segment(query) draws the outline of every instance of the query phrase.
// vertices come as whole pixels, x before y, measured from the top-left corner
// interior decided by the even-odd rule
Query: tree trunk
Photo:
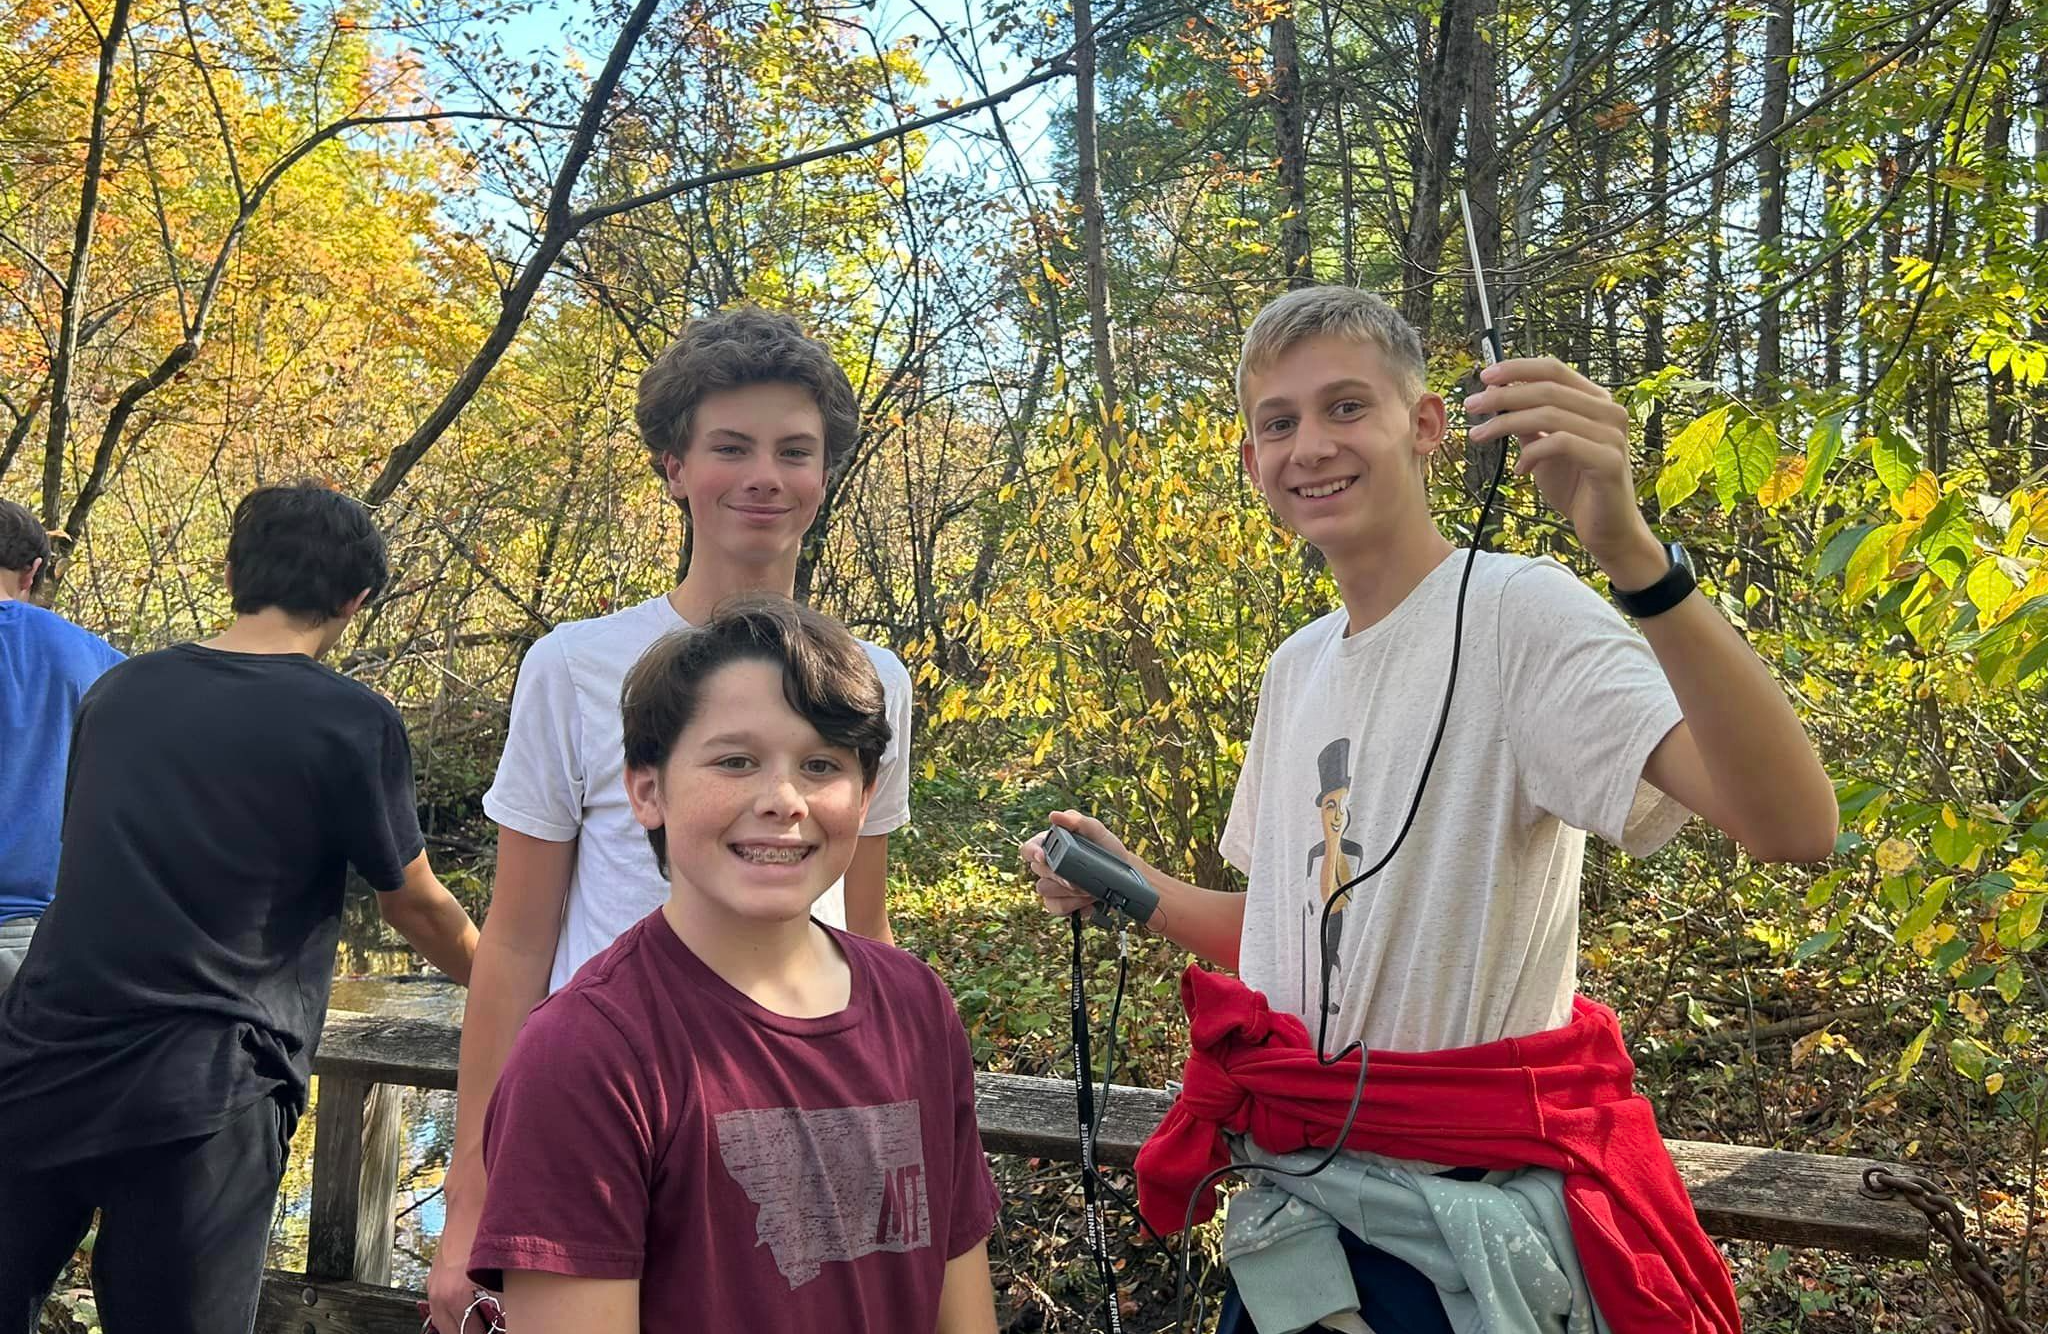
[[[1956,390],[1952,364],[1937,351],[1932,351],[1927,358],[1926,393],[1926,434],[1928,466],[1938,477],[1945,476],[1952,461]]]
[[[1676,63],[1672,0],[1660,0],[1656,22],[1658,55],[1655,78],[1651,125],[1651,172],[1653,252],[1647,280],[1644,307],[1644,371],[1652,373],[1662,369],[1669,358],[1664,317],[1671,269],[1665,252],[1671,211],[1666,196],[1669,187],[1671,163],[1670,130]],[[1653,475],[1661,466],[1664,447],[1664,411],[1661,401],[1652,406],[1644,428],[1645,471]]]
[[[1604,230],[1612,217],[1610,176],[1617,133],[1597,131],[1593,142],[1590,225],[1593,230]],[[1604,285],[1597,298],[1601,321],[1602,380],[1612,386],[1620,381],[1617,287]],[[1612,96],[1612,70],[1604,72],[1593,100],[1596,106]],[[1584,365],[1592,365],[1589,357]]]
[[[2009,178],[2010,141],[2018,80],[1996,67],[1988,71],[1982,95],[1986,102],[1984,158],[1989,191],[2000,192],[2017,187]],[[2013,455],[2014,419],[2013,380],[2009,367],[1989,375],[1986,388],[1987,480],[1993,492],[2004,492],[2015,483],[2020,473]],[[1987,260],[2009,239],[2000,227],[1987,229],[1985,248]]]
[[[48,400],[49,386],[47,379],[23,407],[14,410],[15,420],[0,448],[0,482],[4,482],[6,476],[23,443],[32,432],[35,422]]]
[[[1339,159],[1340,183],[1339,209],[1342,281],[1348,286],[1355,286],[1358,281],[1353,204],[1355,187],[1351,145],[1346,114],[1346,91],[1341,80],[1336,55],[1335,18],[1328,0],[1320,0],[1326,90]]]
[[[52,354],[50,404],[42,481],[41,507],[44,526],[54,530],[60,523],[63,470],[68,446],[72,384],[81,329],[86,311],[90,253],[95,231],[106,149],[108,108],[117,55],[128,21],[131,0],[115,0],[101,41],[79,208],[74,229],[72,252],[65,281],[58,342]]]
[[[1767,402],[1776,399],[1782,378],[1783,331],[1780,298],[1776,289],[1776,273],[1783,240],[1787,156],[1781,138],[1766,137],[1758,157],[1759,189],[1757,282],[1764,288],[1759,314],[1757,361],[1757,394]],[[1765,0],[1767,15],[1763,102],[1758,130],[1760,137],[1773,136],[1782,126],[1788,109],[1794,36],[1794,20],[1791,0]]]
[[[1475,0],[1472,75],[1466,103],[1465,183],[1471,206],[1473,236],[1483,273],[1465,285],[1463,305],[1465,348],[1477,354],[1476,338],[1486,328],[1478,302],[1479,280],[1486,282],[1495,327],[1499,329],[1507,355],[1516,354],[1505,331],[1507,316],[1503,262],[1504,253],[1498,143],[1498,65],[1490,31],[1498,12],[1498,0]],[[1482,499],[1508,442],[1503,439],[1466,447],[1462,482],[1473,503]],[[1483,541],[1499,531],[1500,519],[1497,515],[1488,533],[1480,535]]]
[[[1286,0],[1269,25],[1273,64],[1273,101],[1279,176],[1283,198],[1283,215],[1279,234],[1283,276],[1291,289],[1314,284],[1311,254],[1297,24],[1291,0]]]
[[[1118,447],[1108,436],[1112,428],[1114,407],[1119,401],[1118,379],[1109,315],[1104,211],[1101,198],[1096,105],[1096,44],[1091,0],[1074,0],[1073,12],[1076,27],[1075,70],[1075,137],[1077,160],[1077,189],[1082,210],[1082,242],[1093,361],[1104,439],[1102,443],[1112,488],[1119,486]]]
[[[1400,308],[1405,317],[1427,341],[1437,276],[1445,237],[1443,210],[1447,182],[1471,73],[1472,50],[1475,37],[1474,0],[1444,0],[1428,76],[1422,88],[1420,150],[1412,166],[1414,189],[1408,232],[1403,245],[1403,285]]]
[[[1502,207],[1498,153],[1498,56],[1489,34],[1498,14],[1498,0],[1473,0],[1473,46],[1470,66],[1472,73],[1466,102],[1465,175],[1480,262],[1486,273],[1496,324],[1505,324],[1504,284],[1499,278],[1503,265]],[[1475,332],[1481,329],[1476,286],[1468,286],[1465,307],[1465,330]]]
[[[2034,99],[2033,151],[2036,179],[2048,179],[2048,52],[2036,56]],[[2034,399],[2029,472],[2048,471],[2048,404],[2037,389]],[[2043,196],[2034,209],[2032,234],[2037,253],[2048,253],[2048,196]],[[2032,324],[2032,338],[2038,342],[2048,342],[2048,309],[2037,308]]]
[[[1839,389],[1843,372],[1842,341],[1847,335],[1845,324],[1847,276],[1846,247],[1841,244],[1834,228],[1826,224],[1825,211],[1846,192],[1846,179],[1838,167],[1829,164],[1823,171],[1823,224],[1820,230],[1825,244],[1833,251],[1825,267],[1824,290],[1822,295],[1821,330],[1824,352],[1824,385],[1831,393]],[[1823,96],[1832,91],[1833,81],[1831,77],[1824,87]]]
[[[1548,162],[1554,131],[1560,119],[1565,99],[1553,94],[1545,99],[1549,106],[1537,117],[1534,125],[1511,140],[1511,145],[1526,136],[1534,140],[1526,162],[1518,168],[1519,180],[1511,232],[1525,247],[1535,233],[1535,207],[1548,179]],[[1561,89],[1575,89],[1579,75],[1580,49],[1584,42],[1589,4],[1576,4],[1573,11],[1571,32],[1562,60],[1558,83]],[[1497,298],[1502,309],[1518,307],[1520,283],[1514,276],[1503,274]],[[1523,329],[1532,336],[1532,346],[1547,345],[1553,336],[1549,327],[1538,331],[1530,322],[1534,312],[1524,309]],[[1533,339],[1539,331],[1543,338]]]
[[[1720,313],[1725,217],[1734,78],[1735,34],[1733,21],[1724,19],[1721,59],[1715,113],[1714,170],[1711,178],[1707,224],[1707,267],[1703,313],[1706,340],[1701,377],[1712,382],[1717,376],[1721,342]],[[1739,379],[1740,354],[1736,358]]]

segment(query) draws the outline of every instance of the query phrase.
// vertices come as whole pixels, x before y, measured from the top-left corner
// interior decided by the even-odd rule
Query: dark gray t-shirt
[[[379,891],[396,890],[421,847],[409,745],[397,710],[377,694],[304,656],[233,654],[186,644],[132,659],[103,675],[80,705],[67,781],[63,842],[55,894],[21,974],[0,999],[0,1163],[17,1168],[52,1167],[110,1151],[211,1133],[257,1098],[277,1094],[294,1117],[303,1108],[313,1053],[326,1012],[348,866]]]

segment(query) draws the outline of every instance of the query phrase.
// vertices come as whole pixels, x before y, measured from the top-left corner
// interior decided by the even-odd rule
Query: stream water
[[[408,948],[393,948],[372,904],[352,899],[345,921],[330,1005],[335,1009],[460,1023],[466,991],[425,966]],[[402,1100],[402,1143],[392,1281],[399,1286],[421,1287],[443,1224],[441,1185],[453,1140],[456,1098],[449,1092],[407,1089]],[[299,1126],[273,1232],[271,1264],[290,1269],[303,1269],[309,1201],[313,1118],[309,1113]]]

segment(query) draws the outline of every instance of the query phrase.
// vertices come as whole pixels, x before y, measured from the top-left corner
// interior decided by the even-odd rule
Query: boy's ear
[[[1425,392],[1418,399],[1412,411],[1412,420],[1415,431],[1415,450],[1420,457],[1434,454],[1444,443],[1448,434],[1448,417],[1446,405],[1442,397],[1434,393]]]
[[[681,508],[685,516],[689,517],[689,505],[681,474],[683,465],[682,451],[669,451],[662,454],[662,468],[665,481],[665,490],[670,499]]]
[[[338,614],[338,619],[345,622],[353,618],[367,602],[371,595],[371,590],[366,587],[342,605]]]
[[[1264,491],[1257,468],[1256,450],[1249,424],[1247,424],[1240,448],[1240,459],[1245,472],[1255,489],[1264,497]]]
[[[640,768],[628,767],[624,775],[624,784],[636,822],[644,829],[650,830],[663,827],[665,819],[660,797],[660,774],[658,769],[647,767]]]

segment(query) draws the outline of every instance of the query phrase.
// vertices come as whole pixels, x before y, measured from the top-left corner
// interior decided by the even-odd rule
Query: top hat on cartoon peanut
[[[1320,791],[1316,800],[1319,806],[1337,791],[1347,789],[1352,785],[1349,773],[1349,738],[1338,738],[1324,747],[1318,757]]]

